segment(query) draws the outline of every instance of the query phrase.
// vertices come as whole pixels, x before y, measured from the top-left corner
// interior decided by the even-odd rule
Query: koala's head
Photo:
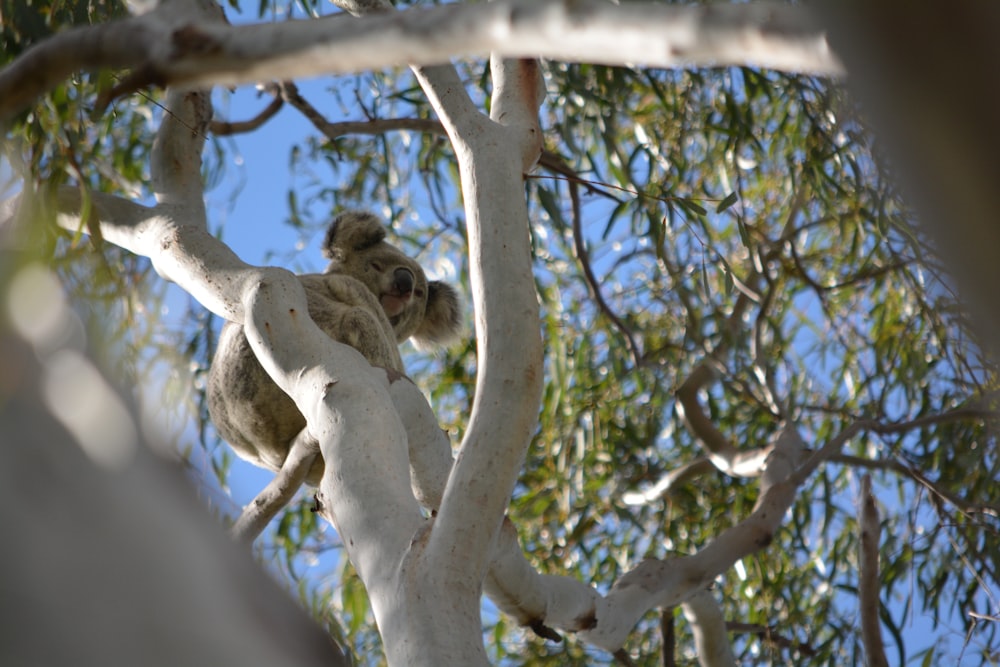
[[[331,224],[323,244],[324,255],[331,260],[324,273],[348,275],[362,282],[376,295],[391,323],[399,343],[411,337],[421,346],[430,346],[448,343],[458,335],[461,323],[458,294],[452,286],[440,281],[428,281],[424,272],[418,263],[385,241],[386,229],[377,217],[368,212],[348,211],[337,216]]]

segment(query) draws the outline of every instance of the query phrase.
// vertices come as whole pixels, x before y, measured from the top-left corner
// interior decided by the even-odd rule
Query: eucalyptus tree
[[[259,7],[262,15],[305,19],[230,27],[217,6],[180,0],[126,12],[117,4],[3,6],[6,67],[0,73],[0,113],[8,119],[6,156],[21,191],[7,204],[9,234],[58,275],[116,376],[140,385],[166,359],[194,389],[210,361],[218,317],[242,323],[263,366],[302,411],[329,473],[285,508],[259,501],[281,515],[256,543],[256,554],[282,572],[359,664],[677,664],[848,664],[995,658],[998,457],[991,421],[995,372],[970,332],[965,309],[858,106],[839,82],[845,72],[815,20],[799,6],[499,2],[422,8],[376,2],[335,2],[353,17],[307,3]],[[232,168],[232,148],[287,107],[316,129],[305,144],[285,146],[294,175],[286,222],[308,240],[337,209],[363,207],[384,213],[404,247],[465,283],[474,338],[436,358],[409,351],[406,364],[421,388],[367,364],[290,313],[306,311],[300,287],[285,270],[248,266],[215,237],[239,235],[239,219],[220,230],[204,199]],[[194,391],[190,422],[216,476],[200,482],[215,501],[229,486],[231,456],[218,442]],[[251,119],[214,115],[208,86],[261,83],[260,113]],[[155,317],[164,279],[177,283],[194,299],[191,317],[172,330]],[[18,260],[5,301],[20,304],[38,264]],[[94,459],[127,476],[86,431],[70,419],[68,429]],[[9,307],[14,328],[30,338],[31,309]],[[435,491],[421,508],[410,491],[410,475]],[[300,86],[293,79],[319,75],[329,88]],[[46,369],[52,350],[34,341]]]

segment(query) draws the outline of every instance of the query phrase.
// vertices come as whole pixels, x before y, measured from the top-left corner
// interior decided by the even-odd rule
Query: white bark
[[[36,264],[10,274],[24,259],[4,246],[5,275],[0,276],[0,305],[6,316],[0,326],[0,438],[0,530],[6,537],[0,556],[0,615],[4,625],[0,665],[147,665],[153,667],[184,665],[349,665],[349,661],[314,622],[252,560],[249,553],[230,542],[197,501],[180,471],[155,457],[141,440],[138,416],[78,350],[82,337],[68,335],[73,329],[73,313],[61,294],[57,279]],[[10,323],[32,342],[33,348],[9,330]]]
[[[303,290],[297,278],[283,269],[250,267],[238,259],[226,246],[206,232],[200,182],[200,155],[208,109],[204,93],[173,93],[167,97],[168,110],[154,149],[152,183],[159,204],[151,208],[130,205],[108,197],[96,197],[92,211],[105,239],[150,258],[159,273],[180,285],[215,313],[244,324],[251,346],[270,375],[296,401],[328,465],[320,489],[325,514],[333,520],[343,536],[348,552],[369,590],[378,623],[390,640],[385,643],[392,664],[422,664],[409,658],[406,639],[429,636],[412,631],[407,625],[417,614],[407,613],[399,582],[399,564],[423,521],[411,491],[405,429],[394,411],[385,372],[373,369],[356,350],[334,342],[320,331],[309,318]],[[64,209],[60,221],[69,228],[77,228],[80,219]],[[65,191],[61,207],[77,205],[72,191]],[[436,626],[438,633],[447,634],[446,626]]]
[[[172,93],[154,152],[153,187],[159,204],[148,208],[97,196],[91,213],[106,239],[151,259],[159,274],[179,284],[215,313],[243,324],[256,355],[277,384],[295,400],[328,465],[320,488],[324,514],[334,522],[369,593],[391,664],[485,663],[480,633],[479,600],[494,534],[502,519],[537,416],[541,389],[541,343],[521,175],[540,151],[540,132],[529,116],[537,111],[539,84],[533,62],[529,77],[531,110],[527,117],[502,99],[519,91],[506,84],[498,61],[496,109],[504,109],[510,129],[479,115],[466,96],[464,106],[454,105],[465,94],[453,73],[437,100],[446,117],[460,122],[475,135],[467,144],[463,170],[478,186],[467,188],[471,223],[474,247],[474,291],[480,322],[481,371],[477,404],[452,484],[442,495],[451,462],[425,406],[399,381],[395,393],[415,422],[408,433],[395,413],[385,372],[374,371],[358,353],[325,337],[308,318],[303,291],[297,280],[284,270],[250,268],[206,231],[199,176],[200,154],[208,108],[202,93]],[[433,532],[427,532],[411,489],[407,436],[413,437],[417,494],[440,508]],[[73,229],[80,225],[78,194],[65,190],[60,206],[62,224]],[[508,401],[508,388],[526,386],[518,401]],[[449,71],[430,73],[441,80]]]
[[[454,5],[401,12],[380,12],[357,20],[345,14],[309,20],[238,26],[203,21],[204,11],[185,0],[172,0],[145,14],[109,24],[66,31],[36,46],[0,73],[0,119],[8,118],[80,68],[131,68],[134,73],[121,84],[118,93],[150,85],[230,85],[351,72],[409,64],[436,65],[458,56],[544,57],[557,60],[660,67],[746,65],[821,74],[842,74],[840,63],[829,49],[823,32],[803,6],[766,3],[696,6],[679,6],[648,2],[629,2],[618,6],[599,0],[550,1],[508,0],[486,4]],[[380,6],[378,2],[350,3],[355,11]]]
[[[431,546],[449,570],[467,573],[479,588],[490,559],[490,546],[505,512],[536,422],[542,390],[542,347],[538,304],[534,285],[522,173],[540,154],[540,132],[537,125],[538,75],[535,62],[505,63],[494,59],[492,66],[494,85],[493,120],[481,115],[472,105],[452,68],[417,69],[417,75],[448,132],[458,157],[470,246],[470,277],[475,313],[478,353],[478,373],[472,415],[437,518]],[[508,66],[524,74],[527,80],[507,77]]]
[[[307,429],[303,429],[291,443],[284,463],[275,476],[244,510],[231,527],[230,532],[237,540],[252,543],[281,509],[287,505],[304,482],[311,466],[319,452],[317,443]]]
[[[655,607],[672,607],[685,602],[711,584],[715,577],[729,570],[736,561],[768,546],[795,498],[798,489],[821,464],[839,452],[848,440],[863,431],[896,432],[912,428],[916,422],[890,425],[864,421],[850,425],[802,462],[802,442],[793,425],[787,424],[778,438],[761,480],[761,494],[752,514],[721,534],[709,544],[692,555],[668,560],[646,559],[616,582],[606,596],[602,596],[590,587],[571,578],[540,575],[527,563],[516,544],[516,535],[512,525],[505,525],[497,542],[496,557],[486,583],[486,590],[502,610],[518,619],[522,624],[544,628],[551,627],[579,633],[583,640],[612,652],[618,651],[641,616]]]
[[[737,477],[756,477],[760,475],[772,450],[771,446],[752,448],[739,447],[720,432],[699,401],[699,394],[717,376],[712,366],[712,360],[707,360],[698,364],[677,390],[677,410],[682,421],[706,451],[706,456],[719,471],[725,474]],[[739,320],[735,314],[729,318],[730,323]],[[748,300],[742,299],[740,303],[746,304]]]
[[[419,388],[405,377],[391,384],[389,390],[397,413],[406,429],[412,490],[416,499],[421,506],[435,511],[439,509],[453,462],[451,443],[446,433],[441,430],[436,416]]]
[[[728,636],[726,623],[719,604],[709,591],[703,590],[690,597],[682,605],[682,610],[692,629],[700,665],[704,667],[734,667],[736,663]]]
[[[418,69],[416,73],[450,135],[459,160],[469,233],[471,286],[475,310],[478,351],[477,389],[468,428],[429,533],[416,540],[402,570],[409,594],[424,601],[425,609],[412,620],[429,626],[410,636],[421,637],[419,654],[410,653],[408,664],[441,664],[445,658],[453,664],[484,664],[479,607],[483,579],[490,564],[495,535],[502,521],[536,421],[541,397],[542,360],[539,312],[534,286],[522,176],[526,163],[534,160],[541,147],[537,122],[538,82],[535,62],[515,65],[532,71],[526,75],[533,97],[524,104],[519,89],[509,86],[503,63],[494,61],[494,117],[498,108],[516,108],[509,113],[510,127],[486,118],[473,106],[452,67]],[[430,431],[427,448],[414,470],[418,478],[421,467],[444,457],[435,451]],[[434,625],[441,641],[436,647],[424,641]],[[441,636],[440,627],[448,628],[447,636]]]
[[[245,294],[245,332],[252,348],[268,373],[295,402],[318,444],[326,464],[318,498],[325,516],[335,524],[351,560],[368,591],[390,664],[407,665],[430,664],[414,653],[414,649],[426,650],[449,631],[446,626],[427,624],[406,587],[400,580],[400,563],[424,522],[411,490],[405,429],[394,410],[385,373],[374,370],[358,352],[329,338],[309,319],[302,286],[293,275],[273,270],[273,274]],[[412,640],[419,636],[427,645]]]

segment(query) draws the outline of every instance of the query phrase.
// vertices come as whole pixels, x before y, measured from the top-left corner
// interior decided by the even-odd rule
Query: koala
[[[373,365],[405,373],[397,345],[411,337],[420,346],[444,345],[457,337],[460,327],[460,309],[457,291],[445,282],[429,281],[418,263],[385,241],[386,230],[380,220],[370,213],[353,211],[341,214],[331,223],[323,244],[324,255],[331,261],[323,273],[299,275],[306,293],[310,316],[329,337],[356,349]],[[294,437],[306,427],[306,421],[290,398],[270,379],[252,352],[241,325],[228,322],[224,325],[208,376],[207,393],[209,413],[219,433],[239,456],[261,467],[277,471],[282,466]],[[319,456],[307,475],[306,483],[317,486],[325,468]]]

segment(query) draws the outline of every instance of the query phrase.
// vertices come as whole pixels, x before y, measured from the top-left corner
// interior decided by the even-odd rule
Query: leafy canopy
[[[774,543],[719,579],[717,589],[738,655],[755,664],[862,664],[857,608],[857,492],[859,475],[871,472],[882,511],[882,619],[890,648],[903,661],[990,663],[1000,650],[996,623],[977,623],[966,612],[996,613],[998,537],[996,491],[1000,471],[995,437],[982,416],[942,420],[940,415],[981,407],[997,380],[967,332],[964,313],[930,244],[893,183],[891,169],[858,110],[836,82],[744,68],[664,71],[550,63],[546,64],[545,156],[526,184],[547,353],[544,410],[510,510],[527,551],[541,571],[571,574],[604,589],[643,557],[689,554],[750,513],[758,493],[758,480],[726,476],[707,463],[704,436],[685,425],[677,391],[703,366],[713,373],[695,395],[718,435],[742,451],[765,446],[791,421],[809,448],[817,448],[858,418],[923,424],[891,435],[859,437],[809,481]],[[385,120],[387,125],[374,134],[317,132],[302,143],[274,148],[277,170],[284,150],[294,177],[284,223],[303,239],[314,238],[335,209],[362,206],[384,213],[406,245],[427,265],[463,283],[468,270],[454,157],[412,75],[400,69],[338,78],[312,85],[301,97],[329,121]],[[94,72],[66,83],[9,128],[7,156],[32,192],[59,184],[144,198],[150,140],[161,112],[155,91],[116,101],[103,116],[90,115],[97,92],[114,75]],[[217,325],[192,307],[190,317],[157,318],[164,289],[146,263],[110,246],[52,234],[48,249],[81,306],[111,344],[110,360],[142,386],[157,363],[196,368],[194,379],[171,370],[179,394],[207,367]],[[266,535],[257,548],[368,665],[382,659],[363,590],[332,535],[322,532],[304,497]],[[476,354],[471,341],[435,358],[409,354],[408,367],[429,394],[444,426],[459,440],[471,407]],[[119,3],[24,3],[3,1],[3,61],[63,25],[106,21],[124,14]],[[585,665],[611,660],[570,639],[565,645],[545,644],[486,608],[486,645],[500,664]],[[181,437],[193,461],[208,461],[216,476],[202,479],[207,497],[227,509],[231,454],[216,440],[196,391],[189,430]],[[643,620],[626,647],[644,665],[660,664],[661,651],[677,651],[680,664],[692,663],[687,625],[669,610]],[[223,181],[248,137],[214,138],[206,175],[220,199],[241,194]],[[473,98],[486,105],[490,84],[482,61],[458,64]],[[285,6],[261,2],[260,16],[320,12],[305,0]]]

